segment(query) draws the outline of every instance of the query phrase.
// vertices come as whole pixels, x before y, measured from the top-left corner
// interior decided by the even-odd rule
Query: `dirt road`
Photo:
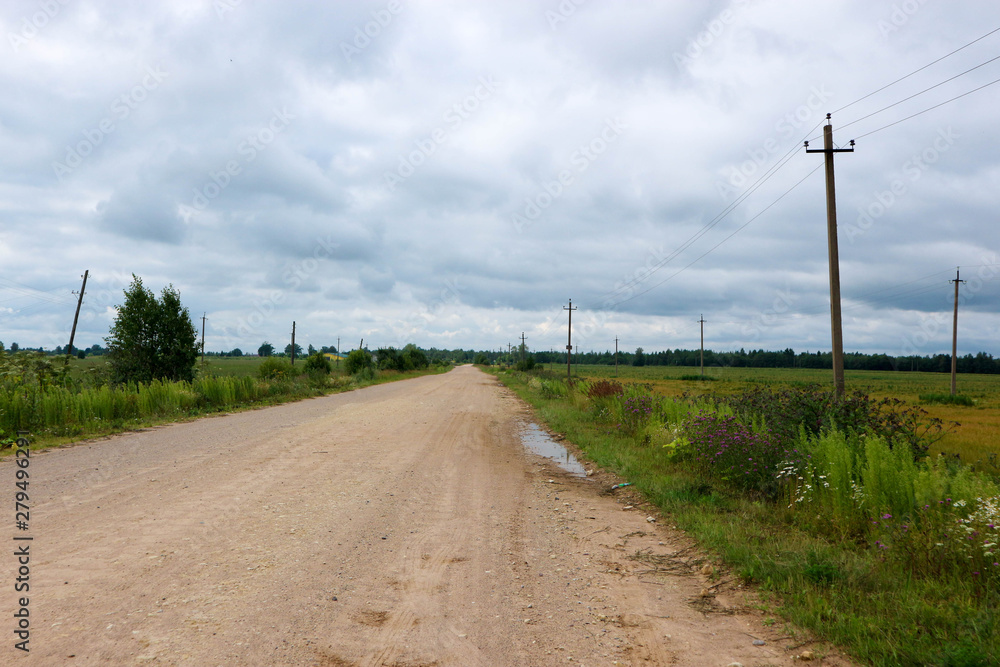
[[[715,588],[682,536],[646,519],[649,513],[606,491],[607,477],[573,478],[521,448],[518,426],[531,417],[524,406],[492,378],[469,366],[447,373],[271,408],[190,422],[34,454],[31,459],[32,521],[29,655],[14,649],[15,556],[1,557],[2,609],[0,663],[34,665],[319,665],[323,666],[690,665],[788,665],[803,646],[791,652],[780,622],[766,629],[729,584]],[[13,493],[15,467],[9,456],[0,466],[1,487]],[[820,664],[847,664],[829,657]]]

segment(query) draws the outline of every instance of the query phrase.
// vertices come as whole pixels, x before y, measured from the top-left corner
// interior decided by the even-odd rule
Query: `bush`
[[[332,366],[328,358],[324,355],[318,352],[309,356],[305,362],[305,368],[306,372],[312,374],[317,373],[327,375],[331,374]]]
[[[853,391],[841,396],[832,391],[820,389],[817,385],[776,391],[765,388],[752,388],[733,395],[707,397],[713,404],[729,406],[744,425],[761,419],[777,438],[788,447],[798,439],[800,429],[804,429],[809,436],[816,436],[825,431],[836,430],[860,436],[874,435],[884,438],[891,448],[897,441],[908,445],[917,459],[924,456],[932,443],[941,437],[945,430],[941,419],[929,417],[926,411],[918,407],[910,407],[898,399],[891,398],[875,399],[860,391]]]
[[[420,370],[428,367],[429,363],[424,352],[411,343],[406,345],[403,349],[400,355],[402,362],[402,370]]]
[[[531,356],[530,356],[518,361],[515,368],[519,371],[523,372],[533,370],[535,367],[535,359]]]
[[[736,417],[711,414],[700,414],[688,421],[683,428],[683,434],[687,441],[685,448],[677,452],[679,457],[690,461],[696,469],[704,475],[722,481],[737,490],[770,498],[778,497],[780,489],[780,479],[778,474],[783,468],[798,465],[803,457],[798,451],[787,449],[769,432],[755,429],[740,422]]]
[[[386,348],[380,348],[376,350],[375,355],[378,361],[377,365],[379,370],[395,370],[400,371],[404,370],[404,363],[397,350],[391,346]]]
[[[349,353],[345,362],[345,369],[349,375],[355,375],[364,369],[373,370],[374,363],[371,354],[365,350],[357,349]]]
[[[290,363],[279,358],[273,357],[267,357],[258,367],[257,371],[260,378],[268,380],[278,380],[290,378],[293,374],[293,368]]]

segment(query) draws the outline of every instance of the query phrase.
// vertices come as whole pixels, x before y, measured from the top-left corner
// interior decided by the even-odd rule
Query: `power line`
[[[832,112],[834,114],[844,110],[863,100],[876,94],[945,59],[959,52],[981,40],[999,31],[1000,28],[996,28],[978,38],[931,62],[890,83],[883,86],[872,92],[867,94]]]
[[[916,113],[879,128],[856,137],[856,140],[866,137],[930,111],[951,102],[1000,82],[999,78],[984,85],[952,98]]]
[[[615,307],[643,295],[667,282],[686,270],[728,241],[730,239],[748,226],[763,214],[775,205],[807,179],[823,165],[818,165],[771,203],[726,237],[721,241],[684,267],[660,282],[641,292],[615,303]]]
[[[990,63],[1000,59],[1000,55],[993,58],[963,72],[938,83],[923,90],[866,115],[844,124],[839,128],[842,129],[885,111],[936,88]]]
[[[720,222],[755,192],[791,159],[798,150],[798,146],[793,146],[788,152],[781,157],[775,165],[770,168],[749,188],[691,237],[664,259],[659,261],[650,269],[642,275],[636,277],[612,290],[606,292],[601,296],[616,296],[643,282],[660,269],[681,254]],[[626,299],[618,303],[623,303],[631,299]],[[816,128],[809,129],[809,134]]]

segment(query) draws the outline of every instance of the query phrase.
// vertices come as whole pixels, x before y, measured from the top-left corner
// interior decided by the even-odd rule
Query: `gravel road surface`
[[[574,477],[523,448],[518,434],[531,417],[529,409],[493,378],[471,367],[282,406],[176,424],[31,454],[30,654],[15,649],[16,561],[12,547],[0,561],[3,618],[0,663],[24,665],[308,665],[329,666],[712,665],[795,665],[804,650],[818,651],[812,664],[847,665],[846,661],[789,638],[781,621],[767,628],[744,591],[693,551],[689,542],[625,490],[608,492],[615,479],[599,470],[587,478]],[[2,487],[13,500],[15,464],[9,455],[0,464]],[[9,536],[15,535],[11,502]]]

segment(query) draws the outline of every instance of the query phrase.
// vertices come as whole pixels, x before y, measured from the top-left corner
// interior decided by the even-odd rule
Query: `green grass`
[[[511,373],[498,373],[499,378],[535,407],[540,419],[579,447],[596,465],[613,470],[629,481],[679,527],[721,558],[741,579],[756,586],[767,601],[766,614],[779,616],[836,644],[866,664],[883,666],[912,665],[964,666],[997,664],[1000,653],[1000,629],[997,625],[998,596],[996,591],[960,574],[916,575],[901,560],[887,559],[879,549],[836,534],[825,534],[800,526],[802,514],[781,502],[771,502],[734,494],[726,485],[708,480],[670,458],[656,441],[646,445],[641,437],[626,437],[596,420],[593,403],[581,392],[542,391],[550,380]],[[675,396],[696,386],[679,378],[687,369],[620,369],[619,381],[649,383],[664,394],[663,383],[675,383],[689,388],[669,392]],[[814,374],[768,370],[762,377],[777,386],[798,382]],[[725,369],[734,372],[718,383],[733,382],[732,392],[747,384],[753,370]],[[888,391],[887,385],[908,382],[919,385],[927,379],[868,376],[868,380]],[[589,367],[577,370],[580,376],[613,377],[613,368]],[[875,459],[869,476],[891,474],[893,463]],[[996,385],[985,381],[982,392],[994,397]]]
[[[933,393],[931,394],[920,394],[919,398],[922,403],[949,405],[958,405],[972,407],[975,402],[968,396],[960,394],[955,394]]]

